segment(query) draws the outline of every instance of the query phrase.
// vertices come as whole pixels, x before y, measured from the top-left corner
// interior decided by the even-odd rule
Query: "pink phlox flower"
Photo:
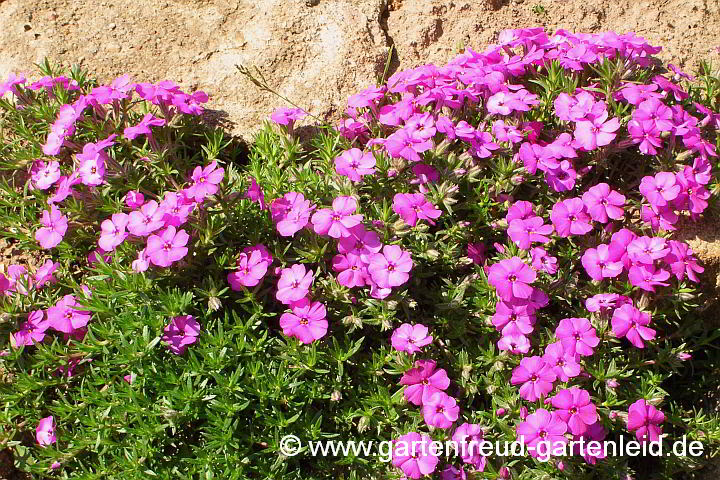
[[[558,445],[568,443],[568,439],[564,436],[568,428],[566,423],[560,418],[556,412],[550,412],[543,408],[537,409],[533,414],[528,415],[524,421],[517,425],[516,430],[519,440],[523,442],[529,449],[531,455],[536,457],[542,455],[549,455],[555,450]],[[545,445],[541,448],[539,444]]]
[[[185,315],[183,316],[177,316],[172,318],[170,323],[164,329],[164,333],[162,337],[163,341],[168,343],[169,350],[176,355],[182,355],[187,350],[188,346],[196,342],[201,330],[200,324],[195,319],[192,315]]]
[[[402,351],[412,354],[420,352],[424,346],[429,345],[434,338],[428,334],[428,329],[425,325],[404,323],[392,332],[391,341],[392,346],[395,350]]]
[[[606,453],[604,447],[598,450],[585,448],[583,449],[580,448],[580,440],[585,439],[584,444],[588,445],[590,441],[602,442],[606,438],[608,431],[604,428],[603,423],[599,421],[587,426],[585,434],[573,436],[573,440],[576,442],[573,446],[573,453],[577,455],[582,454],[586,462],[591,465],[595,465],[597,461],[606,458]]]
[[[420,162],[422,159],[419,154],[429,150],[433,147],[433,143],[431,139],[423,139],[418,137],[414,137],[409,129],[402,128],[387,137],[384,145],[386,150],[392,158],[403,158],[412,162]]]
[[[54,416],[49,416],[40,420],[36,428],[36,440],[39,445],[44,447],[52,444],[56,442],[55,425]]]
[[[315,232],[319,235],[328,235],[333,238],[349,237],[351,235],[349,229],[358,225],[362,222],[363,216],[359,214],[354,214],[357,208],[357,202],[354,197],[346,196],[339,196],[333,200],[332,209],[320,209],[313,214],[311,220]]]
[[[32,181],[31,186],[36,189],[45,190],[57,182],[61,176],[61,172],[59,166],[59,162],[55,161],[46,162],[38,159],[34,161],[31,170],[31,179]]]
[[[452,436],[452,440],[457,443],[459,455],[464,462],[473,466],[475,470],[480,472],[484,471],[486,463],[486,458],[481,452],[481,448],[484,437],[484,433],[482,427],[478,424],[464,423],[456,428]]]
[[[672,120],[672,110],[658,98],[648,98],[639,104],[632,114],[632,119],[641,122],[652,122],[657,130],[664,131],[669,131],[673,128],[674,124]]]
[[[158,204],[155,200],[150,200],[137,210],[130,213],[128,217],[128,221],[127,228],[130,233],[136,236],[146,236],[164,226],[164,220],[165,212]]]
[[[345,151],[335,159],[335,169],[338,174],[346,176],[353,182],[358,182],[362,181],[362,176],[367,175],[371,175],[375,173],[376,160],[374,156],[371,152],[364,152],[356,147]]]
[[[661,132],[653,121],[648,121],[630,120],[627,125],[628,131],[632,138],[633,143],[639,144],[639,149],[641,153],[648,155],[657,155],[657,148],[661,148],[663,144],[663,141],[660,136]]]
[[[617,294],[607,293],[609,294],[598,294],[586,299],[585,304],[587,310],[591,312],[599,312],[604,313],[609,312],[617,308],[626,303],[631,303],[631,298]]]
[[[232,289],[236,291],[243,290],[241,286],[248,287],[252,287],[258,285],[262,280],[266,274],[270,264],[272,263],[272,259],[268,260],[266,256],[264,259],[262,250],[257,249],[249,253],[241,253],[236,262],[236,271],[230,273],[227,277]]]
[[[393,211],[402,217],[407,224],[414,227],[418,221],[423,219],[432,225],[435,225],[434,219],[437,219],[442,213],[437,207],[427,200],[422,193],[413,193],[409,194],[399,193],[393,197]]]
[[[589,393],[585,390],[573,386],[572,388],[560,390],[551,400],[552,406],[557,409],[555,412],[563,421],[567,423],[570,433],[574,435],[580,435],[584,434],[589,426],[597,422],[598,418],[595,405],[591,402]]]
[[[603,243],[594,248],[590,248],[585,251],[581,259],[582,264],[588,274],[593,280],[600,281],[604,278],[614,278],[621,274],[624,270],[624,265],[622,261],[622,257],[625,252],[621,245],[612,242],[608,245]]]
[[[137,259],[131,263],[131,267],[134,272],[138,273],[146,271],[150,265],[150,261],[148,255],[147,257],[146,249],[141,249],[138,253]]]
[[[156,117],[151,113],[147,113],[137,125],[131,126],[124,129],[123,134],[126,139],[133,140],[141,135],[145,135],[149,138],[152,138],[152,132],[151,127],[156,126],[160,127],[166,125],[166,119]]]
[[[11,346],[18,348],[22,346],[30,346],[43,341],[45,336],[45,332],[49,326],[48,322],[43,319],[45,315],[43,310],[34,310],[28,316],[28,320],[24,322],[19,331],[11,334]]]
[[[655,260],[663,259],[670,251],[666,240],[661,237],[653,237],[644,236],[633,239],[627,246],[627,252],[631,261],[636,263],[653,264]]]
[[[424,419],[427,425],[438,428],[445,429],[451,427],[454,421],[457,420],[459,413],[459,407],[456,402],[455,398],[448,395],[444,392],[440,391],[434,393],[423,401],[422,410]]]
[[[166,192],[163,200],[159,205],[158,209],[164,213],[162,219],[165,226],[170,225],[179,227],[186,223],[191,213],[197,204],[190,196],[189,198],[184,190],[179,192]]]
[[[560,321],[555,331],[556,338],[560,340],[566,352],[571,355],[576,353],[581,356],[589,356],[593,354],[593,350],[600,342],[596,334],[596,331],[587,318],[567,318]]]
[[[300,264],[296,264],[286,268],[281,269],[280,276],[277,285],[276,299],[287,305],[300,300],[306,297],[312,284],[314,276],[312,270],[307,271],[304,265]]]
[[[43,226],[36,231],[35,238],[44,249],[50,249],[58,245],[62,240],[68,228],[68,218],[54,205],[52,205],[50,211],[44,210],[42,214],[41,223]]]
[[[169,226],[157,234],[150,235],[147,241],[146,254],[152,264],[161,267],[169,267],[171,264],[180,260],[186,256],[188,252],[187,244],[190,236],[183,230],[176,230],[174,226]]]
[[[496,311],[492,318],[492,323],[497,330],[501,332],[503,336],[514,335],[529,335],[534,330],[534,326],[536,319],[534,307],[526,303],[514,301],[510,302],[498,301],[496,305]]]
[[[570,198],[554,204],[551,213],[550,218],[558,235],[562,237],[568,237],[572,235],[583,235],[592,230],[591,220],[585,209],[582,199],[578,198]]]
[[[576,127],[574,133],[576,144],[588,151],[594,150],[599,147],[609,145],[616,137],[616,132],[620,127],[620,121],[615,117],[608,120],[608,113],[606,112],[591,120],[581,120],[576,123]]]
[[[311,212],[316,207],[308,200],[306,200],[302,194],[297,192],[288,192],[283,197],[273,200],[270,206],[271,215],[272,219],[276,225],[276,229],[281,236],[292,236],[307,225],[310,219]]]
[[[694,257],[692,248],[687,243],[669,240],[670,251],[664,258],[665,262],[669,264],[672,272],[676,277],[678,281],[682,281],[687,274],[688,279],[699,284],[700,280],[696,273],[704,273],[704,268],[697,263],[697,259]]]
[[[532,266],[535,270],[544,272],[550,275],[554,275],[558,271],[557,258],[549,255],[545,249],[541,247],[534,247],[530,251],[532,262]]]
[[[529,298],[533,290],[530,284],[534,282],[536,278],[536,273],[518,257],[515,256],[509,259],[505,259],[489,267],[488,282],[496,288],[499,297],[505,301],[510,301],[515,298],[524,299]]]
[[[58,331],[65,333],[72,333],[77,330],[81,329],[86,326],[92,316],[89,311],[80,310],[75,306],[79,306],[74,295],[66,295],[53,306],[48,308],[47,313],[47,322],[48,326]]]
[[[648,341],[654,339],[656,334],[655,330],[648,327],[651,317],[649,313],[642,312],[636,308],[631,304],[625,304],[614,310],[611,322],[612,330],[616,337],[621,338],[626,337],[636,348],[644,348],[644,341]]]
[[[407,478],[414,479],[418,479],[434,472],[439,461],[438,457],[431,447],[432,440],[428,435],[412,432],[399,437],[393,442],[392,461],[393,466],[400,469]]]
[[[557,341],[546,346],[542,358],[552,369],[559,381],[566,382],[571,378],[577,377],[582,372],[582,368],[579,363],[580,356],[576,353],[571,353],[565,350],[561,341]]]
[[[528,401],[535,401],[544,397],[552,390],[553,384],[557,377],[551,365],[549,365],[539,356],[523,357],[519,365],[512,370],[511,385],[521,385],[519,393],[522,398]]]
[[[368,276],[367,265],[362,260],[360,256],[352,253],[334,255],[332,262],[332,269],[338,273],[337,280],[339,284],[349,288],[360,287],[366,285]]]
[[[526,336],[519,333],[513,333],[515,334],[504,335],[498,340],[497,345],[499,350],[508,352],[515,355],[525,355],[530,349],[531,345],[528,338]]]
[[[128,235],[126,231],[126,227],[129,221],[129,216],[124,213],[117,213],[112,215],[110,219],[104,220],[101,224],[101,230],[102,232],[98,242],[99,247],[106,251],[112,251],[126,239]]]
[[[261,209],[263,210],[266,208],[264,192],[257,182],[253,176],[249,177],[251,183],[244,197],[247,198],[254,202],[259,204]]]
[[[325,336],[328,329],[328,323],[326,319],[326,309],[325,305],[317,301],[311,302],[305,298],[293,304],[291,309],[293,313],[284,313],[280,319],[280,325],[283,330],[283,334],[287,336],[297,338],[302,344],[308,344]]]
[[[600,183],[590,188],[583,194],[582,199],[587,211],[593,220],[602,223],[607,223],[610,219],[617,220],[623,218],[624,214],[623,207],[626,201],[625,196],[614,190],[611,190],[607,183]]]
[[[137,191],[129,191],[124,198],[125,203],[129,208],[134,209],[140,208],[145,202],[144,196],[141,192]]]
[[[549,224],[544,224],[544,220],[538,216],[525,219],[514,219],[509,224],[507,232],[512,241],[521,249],[528,250],[533,242],[547,243],[551,240],[547,235],[551,234],[553,230],[553,226]]]
[[[289,126],[291,128],[295,122],[303,118],[309,114],[303,110],[299,108],[294,108],[280,107],[273,112],[270,117],[273,122],[279,125]]]
[[[474,243],[469,243],[467,246],[467,256],[472,260],[475,265],[481,265],[485,262],[486,258],[486,248],[485,244],[478,242]]]
[[[664,421],[665,417],[663,413],[644,399],[639,399],[630,406],[628,410],[628,414],[627,427],[630,432],[635,431],[637,440],[641,442],[652,441],[654,442],[659,440],[662,433],[662,429],[661,425]]]
[[[653,206],[660,207],[666,206],[669,202],[675,199],[681,193],[681,186],[677,184],[677,180],[675,174],[671,172],[659,172],[654,177],[650,176],[645,176],[642,180],[639,189],[643,195]]]
[[[414,164],[411,170],[415,176],[415,178],[411,179],[409,183],[413,185],[419,185],[419,191],[424,194],[429,191],[425,185],[429,183],[436,183],[439,179],[439,173],[434,167],[422,163]]]
[[[52,284],[56,283],[56,279],[53,275],[57,268],[61,265],[49,259],[44,262],[44,264],[35,271],[34,278],[33,280],[35,288],[39,289],[48,283]]]
[[[17,87],[22,85],[26,83],[27,79],[23,74],[17,75],[13,72],[11,72],[8,77],[6,81],[0,84],[0,98],[4,96],[8,92],[17,95],[18,91]]]
[[[527,201],[515,201],[509,208],[505,218],[508,224],[516,219],[524,220],[538,216],[533,212],[533,204]]]
[[[376,232],[367,230],[361,224],[349,229],[350,235],[339,239],[338,246],[338,251],[343,254],[351,253],[359,256],[364,263],[369,263],[369,256],[376,253],[380,252],[383,246]]]
[[[413,266],[413,262],[409,252],[402,250],[398,245],[385,245],[382,250],[382,253],[375,253],[369,256],[369,261],[368,272],[375,283],[382,288],[389,288],[402,285],[408,281],[410,272]]]
[[[450,381],[445,370],[441,368],[436,369],[436,362],[432,360],[418,360],[414,363],[414,367],[404,373],[399,383],[406,386],[404,393],[405,399],[412,404],[420,406],[433,394],[440,391],[443,391],[449,387]]]
[[[217,166],[217,161],[213,161],[205,167],[197,166],[194,170],[191,177],[192,185],[186,189],[186,193],[197,202],[202,202],[207,196],[214,195],[219,189],[218,185],[224,180],[224,169]]]
[[[669,279],[671,275],[669,271],[652,264],[643,264],[639,263],[630,267],[628,274],[628,278],[631,284],[644,290],[650,292],[655,292],[655,286],[668,286],[665,280]]]

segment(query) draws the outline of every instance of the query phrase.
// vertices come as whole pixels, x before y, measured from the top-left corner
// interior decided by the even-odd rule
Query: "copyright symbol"
[[[279,449],[281,454],[288,457],[292,457],[298,454],[302,446],[301,441],[297,436],[293,435],[286,435],[281,439]]]

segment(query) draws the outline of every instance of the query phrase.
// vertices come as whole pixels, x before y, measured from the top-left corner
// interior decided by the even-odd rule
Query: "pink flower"
[[[664,422],[665,418],[664,414],[652,405],[648,404],[644,399],[639,399],[629,407],[627,424],[629,432],[635,431],[636,437],[638,441],[644,442],[648,440],[653,441],[658,441],[662,432],[661,424]]]
[[[492,323],[498,331],[502,332],[503,336],[514,335],[529,335],[534,330],[533,326],[536,320],[534,307],[526,303],[518,301],[509,301],[511,302],[498,301],[496,305],[496,311],[492,318]]]
[[[32,187],[42,190],[46,190],[60,179],[61,173],[59,166],[59,162],[55,161],[51,161],[47,163],[41,160],[35,160],[32,167],[31,171]]]
[[[339,284],[349,288],[357,287],[366,285],[368,274],[366,264],[362,261],[361,257],[352,253],[335,255],[332,260],[332,269],[337,272],[341,272],[337,275],[337,280]]]
[[[143,249],[138,252],[138,258],[132,262],[131,267],[134,272],[138,273],[146,271],[150,267],[150,262],[148,257],[146,253],[146,249]]]
[[[370,255],[380,252],[383,246],[379,238],[378,234],[373,231],[367,231],[361,224],[349,229],[350,235],[339,239],[338,246],[338,251],[343,254],[350,253],[359,256],[364,263],[368,263]]]
[[[56,443],[55,426],[54,416],[49,416],[40,420],[36,428],[36,440],[39,445],[44,447],[52,444]]]
[[[552,390],[553,383],[557,378],[551,366],[546,363],[540,356],[533,356],[531,357],[525,357],[521,360],[520,365],[513,369],[511,379],[511,384],[514,385],[522,384],[519,390],[520,396],[524,399],[530,401],[534,401],[544,397]]]
[[[586,299],[585,304],[587,310],[591,312],[606,312],[618,307],[625,303],[631,303],[631,301],[628,297],[617,294],[598,294],[594,296]]]
[[[540,216],[536,216],[524,219],[513,219],[509,224],[507,232],[512,241],[521,249],[528,250],[533,242],[545,243],[549,243],[550,239],[547,235],[552,234],[553,226],[544,224],[544,220]]]
[[[58,245],[62,240],[68,228],[68,219],[56,206],[52,205],[50,211],[43,210],[41,222],[43,226],[35,232],[35,238],[44,249],[50,249]]]
[[[385,245],[381,253],[375,253],[369,256],[369,262],[368,271],[373,281],[381,288],[389,288],[402,285],[408,281],[410,272],[413,266],[409,252],[402,250],[398,245]]]
[[[143,205],[140,210],[134,211],[129,214],[129,220],[127,226],[128,231],[132,234],[138,236],[146,236],[155,231],[163,227],[164,223],[163,219],[165,214],[164,210],[160,208],[156,201],[152,200]]]
[[[195,343],[200,332],[201,328],[199,324],[192,315],[172,317],[171,322],[164,328],[164,333],[162,340],[168,343],[168,347],[173,354],[182,355],[186,350],[188,346]]]
[[[310,213],[315,207],[311,206],[311,202],[305,199],[301,193],[293,192],[288,192],[283,197],[273,200],[270,207],[271,215],[277,229],[281,236],[292,236],[297,232],[306,226],[310,218]]]
[[[128,215],[123,213],[116,213],[111,216],[111,219],[107,219],[102,222],[101,227],[102,233],[98,241],[99,247],[106,251],[112,251],[126,239],[128,235],[126,231],[126,227],[129,221]]]
[[[166,192],[163,200],[159,206],[159,210],[163,212],[163,221],[166,226],[171,225],[175,227],[179,227],[186,223],[190,214],[197,203],[191,198],[187,197],[185,191],[179,192]]]
[[[194,198],[195,201],[202,202],[207,196],[214,195],[218,190],[218,186],[224,178],[224,169],[216,167],[218,162],[214,161],[203,168],[199,166],[195,168],[192,174],[192,186],[185,190],[189,197]]]
[[[614,118],[607,120],[609,113],[605,112],[599,116],[591,119],[584,119],[577,122],[574,134],[577,144],[588,151],[610,144],[616,137],[616,132],[620,127],[620,123],[618,119]]]
[[[498,349],[502,351],[506,351],[516,355],[527,353],[530,349],[530,343],[528,338],[524,335],[520,333],[512,333],[510,334],[504,334],[497,343]]]
[[[452,436],[452,440],[457,443],[459,455],[465,463],[470,464],[479,472],[483,472],[486,464],[486,458],[481,454],[480,447],[484,438],[484,432],[479,424],[462,423],[454,432]]]
[[[661,207],[665,206],[679,195],[681,191],[681,186],[677,184],[676,174],[670,172],[659,172],[654,177],[650,176],[643,177],[639,189],[645,198],[655,207]]]
[[[47,260],[44,264],[35,271],[34,279],[35,287],[38,289],[42,287],[47,283],[53,284],[57,281],[53,274],[59,266],[61,264],[56,263],[51,260]]]
[[[395,350],[402,351],[413,354],[421,351],[423,347],[431,343],[434,337],[428,335],[428,328],[421,324],[414,325],[406,323],[394,330],[391,339],[392,346]]]
[[[611,190],[607,183],[601,183],[592,187],[585,192],[582,197],[583,202],[588,212],[594,221],[602,223],[606,223],[611,219],[615,220],[623,218],[624,214],[623,207],[625,203],[625,196],[614,190]]]
[[[335,159],[335,169],[338,174],[346,176],[353,182],[360,182],[363,175],[371,175],[375,173],[376,160],[374,156],[371,152],[364,152],[356,147],[345,151]]]
[[[45,332],[49,326],[48,322],[44,320],[44,313],[41,309],[30,312],[30,313],[26,322],[22,325],[21,329],[10,336],[11,344],[13,347],[18,348],[22,346],[30,346],[43,341],[45,336]]]
[[[682,281],[687,274],[688,279],[696,283],[700,281],[696,273],[704,273],[704,268],[697,264],[697,260],[693,254],[693,250],[685,243],[672,240],[668,242],[670,247],[670,252],[666,255],[665,260],[670,266],[672,272],[676,277],[678,281]]]
[[[571,235],[583,235],[591,231],[593,227],[590,223],[590,217],[585,211],[585,206],[580,198],[571,198],[555,203],[552,209],[550,217],[553,224],[558,235],[562,237],[568,237]]]
[[[596,406],[591,402],[589,393],[585,390],[573,386],[572,388],[559,391],[551,400],[552,406],[557,409],[555,413],[568,425],[570,432],[574,435],[581,435],[585,433],[589,425],[596,423],[598,419],[596,411]]]
[[[338,238],[351,236],[349,229],[358,225],[361,223],[363,216],[359,214],[353,214],[357,208],[357,202],[353,197],[347,196],[339,196],[333,200],[332,209],[323,209],[319,210],[313,214],[311,220],[315,233],[322,235],[326,234],[333,238]]]
[[[236,263],[237,270],[230,273],[227,277],[232,289],[236,291],[241,290],[241,286],[250,287],[258,285],[264,277],[272,260],[268,261],[267,258],[263,258],[263,253],[260,248],[248,253],[241,253]]]
[[[654,261],[664,258],[670,251],[667,245],[667,241],[663,238],[659,237],[652,237],[642,236],[634,239],[627,245],[627,252],[630,260],[634,262],[650,265],[654,264]]]
[[[535,447],[529,450],[532,456],[548,456],[553,450],[556,445],[565,444],[569,441],[564,435],[567,430],[567,425],[555,412],[551,413],[545,409],[541,408],[527,417],[525,421],[521,423],[516,427],[516,431],[519,438],[527,447]],[[539,443],[543,443],[543,447],[538,446]]]
[[[631,266],[628,273],[628,278],[631,284],[649,292],[655,292],[655,286],[666,286],[669,284],[664,281],[670,278],[670,272],[651,264],[636,264]]]
[[[253,202],[259,203],[261,210],[266,208],[264,193],[260,186],[258,184],[255,178],[251,176],[249,177],[251,184],[246,192],[245,197],[249,199]]]
[[[527,299],[532,294],[533,288],[529,285],[536,280],[536,273],[518,257],[516,256],[509,259],[505,259],[491,266],[489,270],[488,279],[489,283],[495,287],[500,298],[505,301],[510,301],[514,298]]]
[[[276,109],[270,116],[271,120],[275,123],[281,125],[289,126],[291,128],[296,121],[301,119],[307,116],[307,112],[299,108],[290,108],[282,107]]]
[[[425,196],[421,193],[410,194],[398,193],[393,197],[393,211],[402,217],[405,222],[411,226],[415,226],[418,220],[427,220],[431,225],[435,225],[434,219],[436,219],[443,213],[432,204],[426,200]]]
[[[434,393],[423,401],[422,411],[425,422],[430,426],[438,428],[449,428],[458,417],[459,411],[455,398],[449,396],[444,392],[440,391]]]
[[[74,308],[78,305],[73,295],[66,295],[53,306],[48,308],[47,313],[47,322],[48,326],[58,331],[66,333],[72,333],[85,327],[91,318],[90,312],[81,310]]]
[[[287,305],[305,298],[313,281],[313,271],[307,271],[304,265],[300,264],[296,264],[286,268],[282,269],[280,278],[277,285],[278,290],[276,294],[276,299]]]
[[[588,274],[593,280],[600,281],[604,278],[611,278],[616,277],[622,273],[624,269],[624,265],[622,261],[622,257],[625,251],[619,244],[611,242],[610,245],[602,244],[598,245],[597,248],[590,248],[586,250],[581,259],[582,264]]]
[[[554,275],[558,271],[557,258],[549,255],[545,249],[541,247],[534,247],[530,251],[532,262],[532,267],[538,271],[544,272],[550,275]]]
[[[126,204],[129,208],[134,209],[140,208],[144,202],[144,196],[141,192],[137,191],[129,191],[124,198]]]
[[[438,461],[438,452],[434,452],[431,447],[432,443],[432,439],[427,435],[412,432],[405,435],[401,436],[393,442],[392,461],[393,466],[402,470],[403,474],[412,479],[418,479],[435,471]]]
[[[292,305],[292,313],[284,313],[280,319],[280,325],[285,335],[291,337],[297,338],[302,344],[308,344],[325,336],[328,329],[328,323],[326,319],[326,308],[324,304],[316,301],[311,303],[306,299],[302,299]]]
[[[566,352],[561,341],[557,341],[546,346],[544,354],[542,358],[552,369],[560,381],[566,382],[571,378],[578,376],[582,371],[582,367],[578,364],[579,354]]]
[[[467,253],[468,257],[472,260],[474,264],[478,265],[482,265],[486,258],[486,248],[484,244],[479,242],[475,243],[469,243],[467,246]]]
[[[585,318],[567,318],[560,321],[555,331],[555,335],[561,342],[566,352],[571,355],[576,353],[582,356],[587,356],[592,355],[594,347],[599,344],[599,340],[596,335],[596,330],[592,326],[589,320]]]
[[[613,312],[611,324],[613,332],[617,338],[626,337],[636,348],[644,348],[644,341],[648,341],[654,339],[656,334],[655,330],[646,326],[651,322],[651,317],[649,313],[642,312],[630,304],[624,304]]]
[[[404,396],[407,401],[415,405],[421,405],[434,393],[445,390],[449,387],[450,381],[445,370],[441,368],[436,370],[436,362],[432,360],[418,360],[414,363],[414,367],[404,373],[399,383],[406,386],[404,392]]]
[[[129,140],[133,140],[143,134],[150,138],[152,137],[152,133],[151,126],[162,126],[166,124],[165,119],[155,117],[152,113],[147,113],[137,125],[124,128],[123,136]]]
[[[414,136],[406,128],[401,128],[386,138],[385,144],[385,148],[392,158],[403,158],[412,162],[420,162],[422,159],[419,154],[431,149],[433,144],[431,139],[424,139],[420,136]]]
[[[161,267],[167,267],[186,256],[188,252],[187,244],[190,236],[183,230],[176,231],[176,227],[169,226],[158,235],[153,234],[147,239],[146,254],[152,264]]]

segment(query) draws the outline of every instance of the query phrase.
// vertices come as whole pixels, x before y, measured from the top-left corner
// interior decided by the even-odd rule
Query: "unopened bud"
[[[342,399],[342,395],[340,391],[336,390],[334,391],[333,391],[330,397],[330,400],[334,402],[340,401]]]

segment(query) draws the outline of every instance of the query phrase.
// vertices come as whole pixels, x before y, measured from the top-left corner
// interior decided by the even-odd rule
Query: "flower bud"
[[[504,408],[498,408],[495,413],[497,417],[501,417],[505,415],[506,411],[506,409]]]
[[[342,399],[342,395],[340,391],[336,390],[334,391],[333,391],[330,397],[330,400],[334,402],[340,401]]]
[[[525,406],[521,406],[519,410],[519,416],[521,420],[525,420],[528,414],[528,410]]]
[[[503,466],[498,471],[498,476],[497,478],[505,480],[512,478],[509,470],[507,467]]]
[[[613,389],[617,388],[619,386],[619,382],[615,379],[609,379],[607,380],[606,381],[606,385],[608,388]]]
[[[691,354],[684,352],[682,352],[678,354],[677,357],[680,361],[686,361],[692,358]]]

